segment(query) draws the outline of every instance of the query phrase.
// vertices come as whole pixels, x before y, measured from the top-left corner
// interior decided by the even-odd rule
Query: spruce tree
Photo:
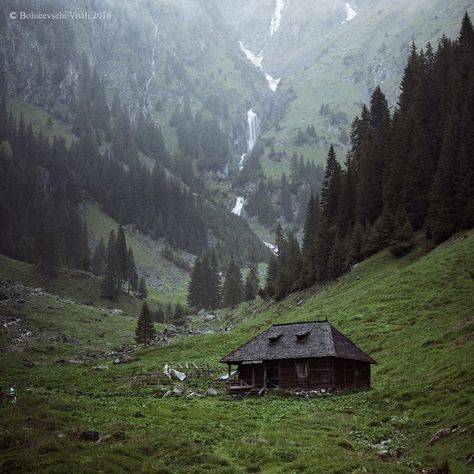
[[[144,300],[140,314],[137,321],[137,325],[135,335],[135,339],[138,344],[144,344],[146,348],[153,342],[156,336],[154,325],[151,312],[148,305]]]
[[[117,231],[116,242],[116,250],[118,262],[118,266],[120,278],[120,286],[122,286],[124,282],[127,282],[129,276],[128,267],[129,254],[127,250],[126,237],[121,223]]]
[[[55,274],[58,263],[57,244],[54,229],[42,222],[36,235],[34,246],[34,260],[37,268],[43,273],[53,275]]]
[[[131,247],[129,247],[127,257],[128,262],[127,263],[127,278],[128,284],[127,291],[129,294],[131,289],[135,293],[137,292],[139,283],[137,271],[133,252]]]
[[[146,284],[144,277],[141,277],[139,281],[137,296],[141,299],[146,299],[148,295],[148,292]]]
[[[342,174],[340,165],[337,160],[334,148],[331,144],[328,154],[323,185],[321,192],[321,209],[326,218],[332,221],[336,216],[341,189],[341,180]]]
[[[259,290],[258,268],[258,264],[254,253],[252,253],[249,264],[249,270],[246,277],[245,282],[245,301],[250,301],[256,298]]]
[[[114,299],[120,292],[121,287],[120,284],[120,271],[116,248],[116,241],[115,232],[112,230],[109,235],[106,253],[105,269],[102,280],[102,295],[107,298]]]
[[[174,314],[173,317],[173,323],[177,326],[182,326],[184,325],[186,321],[185,316],[185,312],[181,304],[178,302],[175,308]]]
[[[101,237],[93,255],[91,264],[92,270],[95,275],[99,276],[103,275],[105,269],[106,253],[104,241],[102,237]]]
[[[243,301],[243,286],[241,273],[239,269],[232,256],[227,270],[223,287],[222,292],[222,307],[227,308],[232,308],[236,306]]]

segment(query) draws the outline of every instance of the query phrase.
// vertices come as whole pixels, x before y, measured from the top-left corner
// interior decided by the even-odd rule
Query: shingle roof
[[[365,353],[327,321],[306,322],[274,325],[220,360],[224,363],[239,362],[254,360],[268,360],[325,357],[337,357],[362,361],[372,363],[376,363],[374,359]]]

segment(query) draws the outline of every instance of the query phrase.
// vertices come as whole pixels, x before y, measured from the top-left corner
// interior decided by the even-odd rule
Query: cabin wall
[[[262,364],[239,365],[238,370],[238,378],[253,387],[264,387],[264,373],[267,373],[267,388],[274,388],[278,387],[284,390],[296,389],[305,390],[321,389],[322,388],[339,390],[354,389],[370,389],[370,363],[338,358],[313,358],[311,359],[294,359],[267,361]]]

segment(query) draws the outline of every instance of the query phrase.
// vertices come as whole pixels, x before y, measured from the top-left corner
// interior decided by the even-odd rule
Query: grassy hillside
[[[139,273],[145,277],[150,288],[150,300],[165,304],[169,301],[175,303],[179,302],[184,303],[186,299],[186,285],[189,275],[160,254],[163,246],[136,231],[125,229],[127,243],[132,248]],[[84,209],[84,215],[90,231],[96,240],[103,238],[106,244],[110,230],[117,231],[118,223],[99,209],[97,205],[90,203],[86,203]]]
[[[1,352],[2,387],[8,381],[21,381],[17,406],[2,404],[0,445],[3,470],[58,472],[74,465],[77,472],[241,472],[408,473],[444,467],[440,472],[464,473],[473,470],[466,463],[466,456],[472,452],[474,384],[474,281],[470,273],[474,268],[474,236],[473,232],[456,237],[431,251],[421,246],[403,259],[395,259],[383,252],[358,265],[354,270],[334,284],[295,295],[277,304],[250,306],[239,327],[233,331],[182,338],[169,345],[141,351],[130,365],[113,365],[104,361],[58,367],[51,362],[64,347],[58,346],[42,354],[32,368],[24,368],[24,359],[36,357],[35,345],[26,348],[24,353]],[[373,371],[373,389],[367,392],[311,399],[289,398],[274,396],[236,402],[227,401],[224,396],[197,398],[160,398],[167,388],[159,384],[136,386],[130,376],[148,371],[159,372],[165,363],[192,362],[217,366],[219,358],[274,322],[322,319],[326,318],[378,361]],[[103,435],[112,435],[107,442],[96,444],[77,440],[73,432],[93,428]],[[436,431],[456,424],[460,429],[428,449],[428,442]],[[56,318],[48,318],[48,332],[75,318],[74,311],[66,311]],[[192,379],[181,386],[190,390],[206,390],[209,380]],[[22,309],[26,323],[35,328],[42,320],[39,316],[32,318],[30,309]],[[102,344],[88,325],[84,325],[90,344]],[[388,453],[382,453],[372,445],[388,439]],[[94,365],[108,365],[108,370],[92,370]],[[125,331],[126,320],[119,320]]]

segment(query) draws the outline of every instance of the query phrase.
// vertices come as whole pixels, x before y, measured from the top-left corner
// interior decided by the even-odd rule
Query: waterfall
[[[145,115],[149,115],[148,96],[148,92],[150,84],[154,77],[156,72],[155,58],[156,42],[158,30],[156,23],[152,23],[154,24],[154,35],[152,52],[151,59],[151,72],[150,76],[146,82],[145,87],[143,98],[143,111]]]
[[[245,160],[248,154],[253,148],[260,133],[258,118],[255,112],[254,112],[252,108],[247,111],[248,138],[247,141],[247,152],[241,155],[240,160],[238,164],[240,170],[242,170],[244,166]]]
[[[252,108],[247,111],[248,131],[249,131],[248,140],[247,145],[248,143],[247,151],[250,152],[253,148],[260,133],[258,118],[255,112],[254,112]]]

